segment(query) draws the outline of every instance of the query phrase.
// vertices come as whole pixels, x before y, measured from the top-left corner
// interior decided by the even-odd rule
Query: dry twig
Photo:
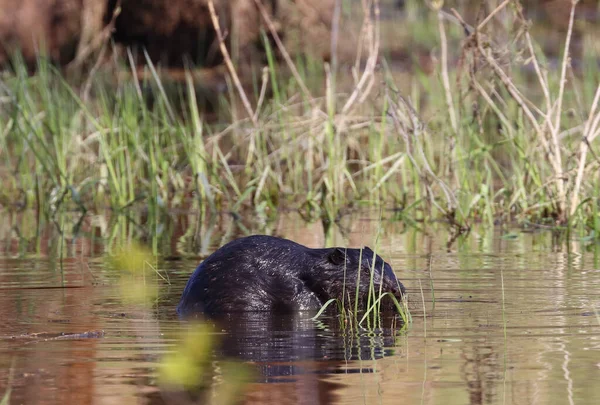
[[[288,66],[306,98],[314,107],[314,99],[309,90],[304,83],[291,58],[279,36],[275,27],[267,11],[260,0],[254,0],[259,11],[276,43],[277,46]]]
[[[216,12],[213,0],[208,0],[209,11],[214,28],[219,42],[219,46],[226,65],[233,80],[248,115],[252,121],[255,127],[257,127],[258,123],[249,101],[246,95],[240,80],[234,67],[227,49],[224,38]]]

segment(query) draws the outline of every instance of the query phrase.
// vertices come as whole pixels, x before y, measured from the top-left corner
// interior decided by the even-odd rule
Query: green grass
[[[552,68],[537,44],[527,36],[527,28],[517,9],[507,7],[504,22],[518,33],[503,46],[491,24],[483,28],[478,41],[466,42],[462,27],[444,20],[443,35],[434,9],[409,17],[400,29],[417,28],[412,40],[440,48],[445,37],[449,56],[460,59],[458,66],[437,65],[433,75],[418,71],[398,83],[395,72],[379,53],[377,69],[370,70],[367,62],[359,65],[356,83],[345,74],[348,62],[330,79],[323,65],[299,56],[294,61],[299,76],[293,77],[284,63],[274,61],[275,50],[267,45],[267,75],[253,78],[256,124],[242,114],[234,87],[220,96],[221,114],[217,122],[206,120],[190,74],[173,97],[155,66],[148,64],[149,78],[144,83],[93,77],[89,94],[40,57],[35,75],[30,75],[20,59],[0,78],[0,204],[10,211],[37,208],[51,220],[60,210],[76,210],[82,215],[108,208],[123,214],[147,210],[146,233],[156,233],[164,214],[175,208],[198,212],[204,217],[224,210],[238,212],[250,209],[264,216],[273,215],[279,207],[297,209],[308,219],[322,218],[334,222],[342,209],[370,206],[402,208],[397,217],[412,225],[443,219],[460,234],[474,223],[517,222],[573,229],[583,235],[600,235],[597,193],[599,188],[597,139],[599,110],[596,91],[600,77],[596,68],[597,51],[586,52],[581,73],[573,72],[564,64]],[[262,82],[271,92],[257,107]],[[373,21],[364,28],[375,34],[382,27]],[[312,99],[303,90],[300,81],[310,86]],[[367,61],[374,49],[362,49]],[[115,68],[128,71],[127,62]],[[145,90],[154,96],[149,103]],[[531,61],[537,61],[539,74]]]

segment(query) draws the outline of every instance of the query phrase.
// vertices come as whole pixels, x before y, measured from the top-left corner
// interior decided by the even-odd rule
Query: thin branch
[[[600,113],[595,113],[600,99],[600,84],[597,88],[588,119],[586,122],[583,134],[583,138],[580,145],[579,158],[579,164],[576,178],[570,205],[570,215],[573,215],[579,203],[579,193],[586,163],[586,159],[589,148],[589,143],[598,135],[594,123],[597,123],[600,119]]]
[[[494,16],[513,0],[506,0],[502,3],[495,9],[477,26],[477,30],[480,31]]]
[[[248,115],[256,128],[258,125],[256,118],[249,101],[246,95],[240,80],[234,67],[227,49],[222,31],[221,30],[219,20],[215,10],[214,1],[212,0],[208,0],[208,5],[211,18],[218,39],[221,52],[224,58],[225,63],[233,80]]]
[[[254,0],[256,5],[272,36],[277,46],[288,66],[306,98],[314,108],[315,104],[314,99],[295,66],[295,65],[281,40],[273,23],[266,9],[260,0]]]
[[[260,111],[261,108],[265,98],[267,86],[269,78],[269,71],[268,67],[264,67],[263,69],[262,76],[262,82],[261,89],[258,100],[254,117],[254,118],[257,122]]]
[[[371,12],[367,6],[365,10],[369,18],[365,19],[365,24],[367,24],[370,40],[369,54],[364,71],[359,81],[355,87],[353,92],[346,102],[342,110],[342,114],[347,114],[352,108],[359,97],[363,95],[363,90],[370,89],[370,86],[366,86],[367,84],[374,74],[378,58],[379,44],[379,19],[380,13],[379,0],[374,0],[374,9],[375,19],[371,18]]]
[[[443,15],[438,12],[438,22],[440,35],[441,49],[441,69],[442,81],[445,93],[448,110],[451,124],[454,134],[458,135],[458,124],[453,103],[450,85],[448,70],[447,40],[446,33],[443,21]]]
[[[570,58],[569,54],[570,44],[573,28],[575,10],[578,0],[571,0],[572,4],[564,51],[560,82],[559,93],[557,101],[556,116],[553,130],[551,132],[556,162],[556,166],[560,171],[556,173],[558,177],[557,183],[560,211],[561,215],[565,215],[566,205],[566,193],[562,178],[563,177],[562,168],[562,161],[559,142],[558,138],[558,134],[560,127],[564,89],[566,82],[566,73]]]

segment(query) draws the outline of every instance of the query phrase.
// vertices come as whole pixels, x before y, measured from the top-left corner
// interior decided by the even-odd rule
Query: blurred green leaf
[[[115,255],[110,258],[113,265],[118,271],[121,271],[135,274],[135,273],[139,274],[143,273],[146,265],[152,262],[154,258],[150,251],[145,247],[136,243],[133,243],[125,248],[121,248]]]
[[[119,284],[122,298],[124,302],[135,304],[148,305],[152,305],[158,296],[158,283],[157,276],[163,278],[151,264],[154,260],[154,257],[147,248],[134,242],[133,244],[120,249],[115,255],[109,258],[112,265],[120,274]]]
[[[175,350],[175,351],[164,356],[159,367],[159,379],[162,385],[171,386],[181,386],[187,389],[191,389],[203,385],[203,377],[206,373],[206,367],[210,365],[210,359],[214,342],[214,334],[207,325],[201,324],[193,324],[183,332],[180,343]]]

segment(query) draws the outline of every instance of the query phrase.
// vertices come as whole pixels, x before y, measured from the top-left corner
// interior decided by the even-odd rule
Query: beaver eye
[[[338,248],[334,248],[330,253],[328,256],[328,260],[332,263],[336,265],[341,265],[345,263],[346,257],[346,249]]]

